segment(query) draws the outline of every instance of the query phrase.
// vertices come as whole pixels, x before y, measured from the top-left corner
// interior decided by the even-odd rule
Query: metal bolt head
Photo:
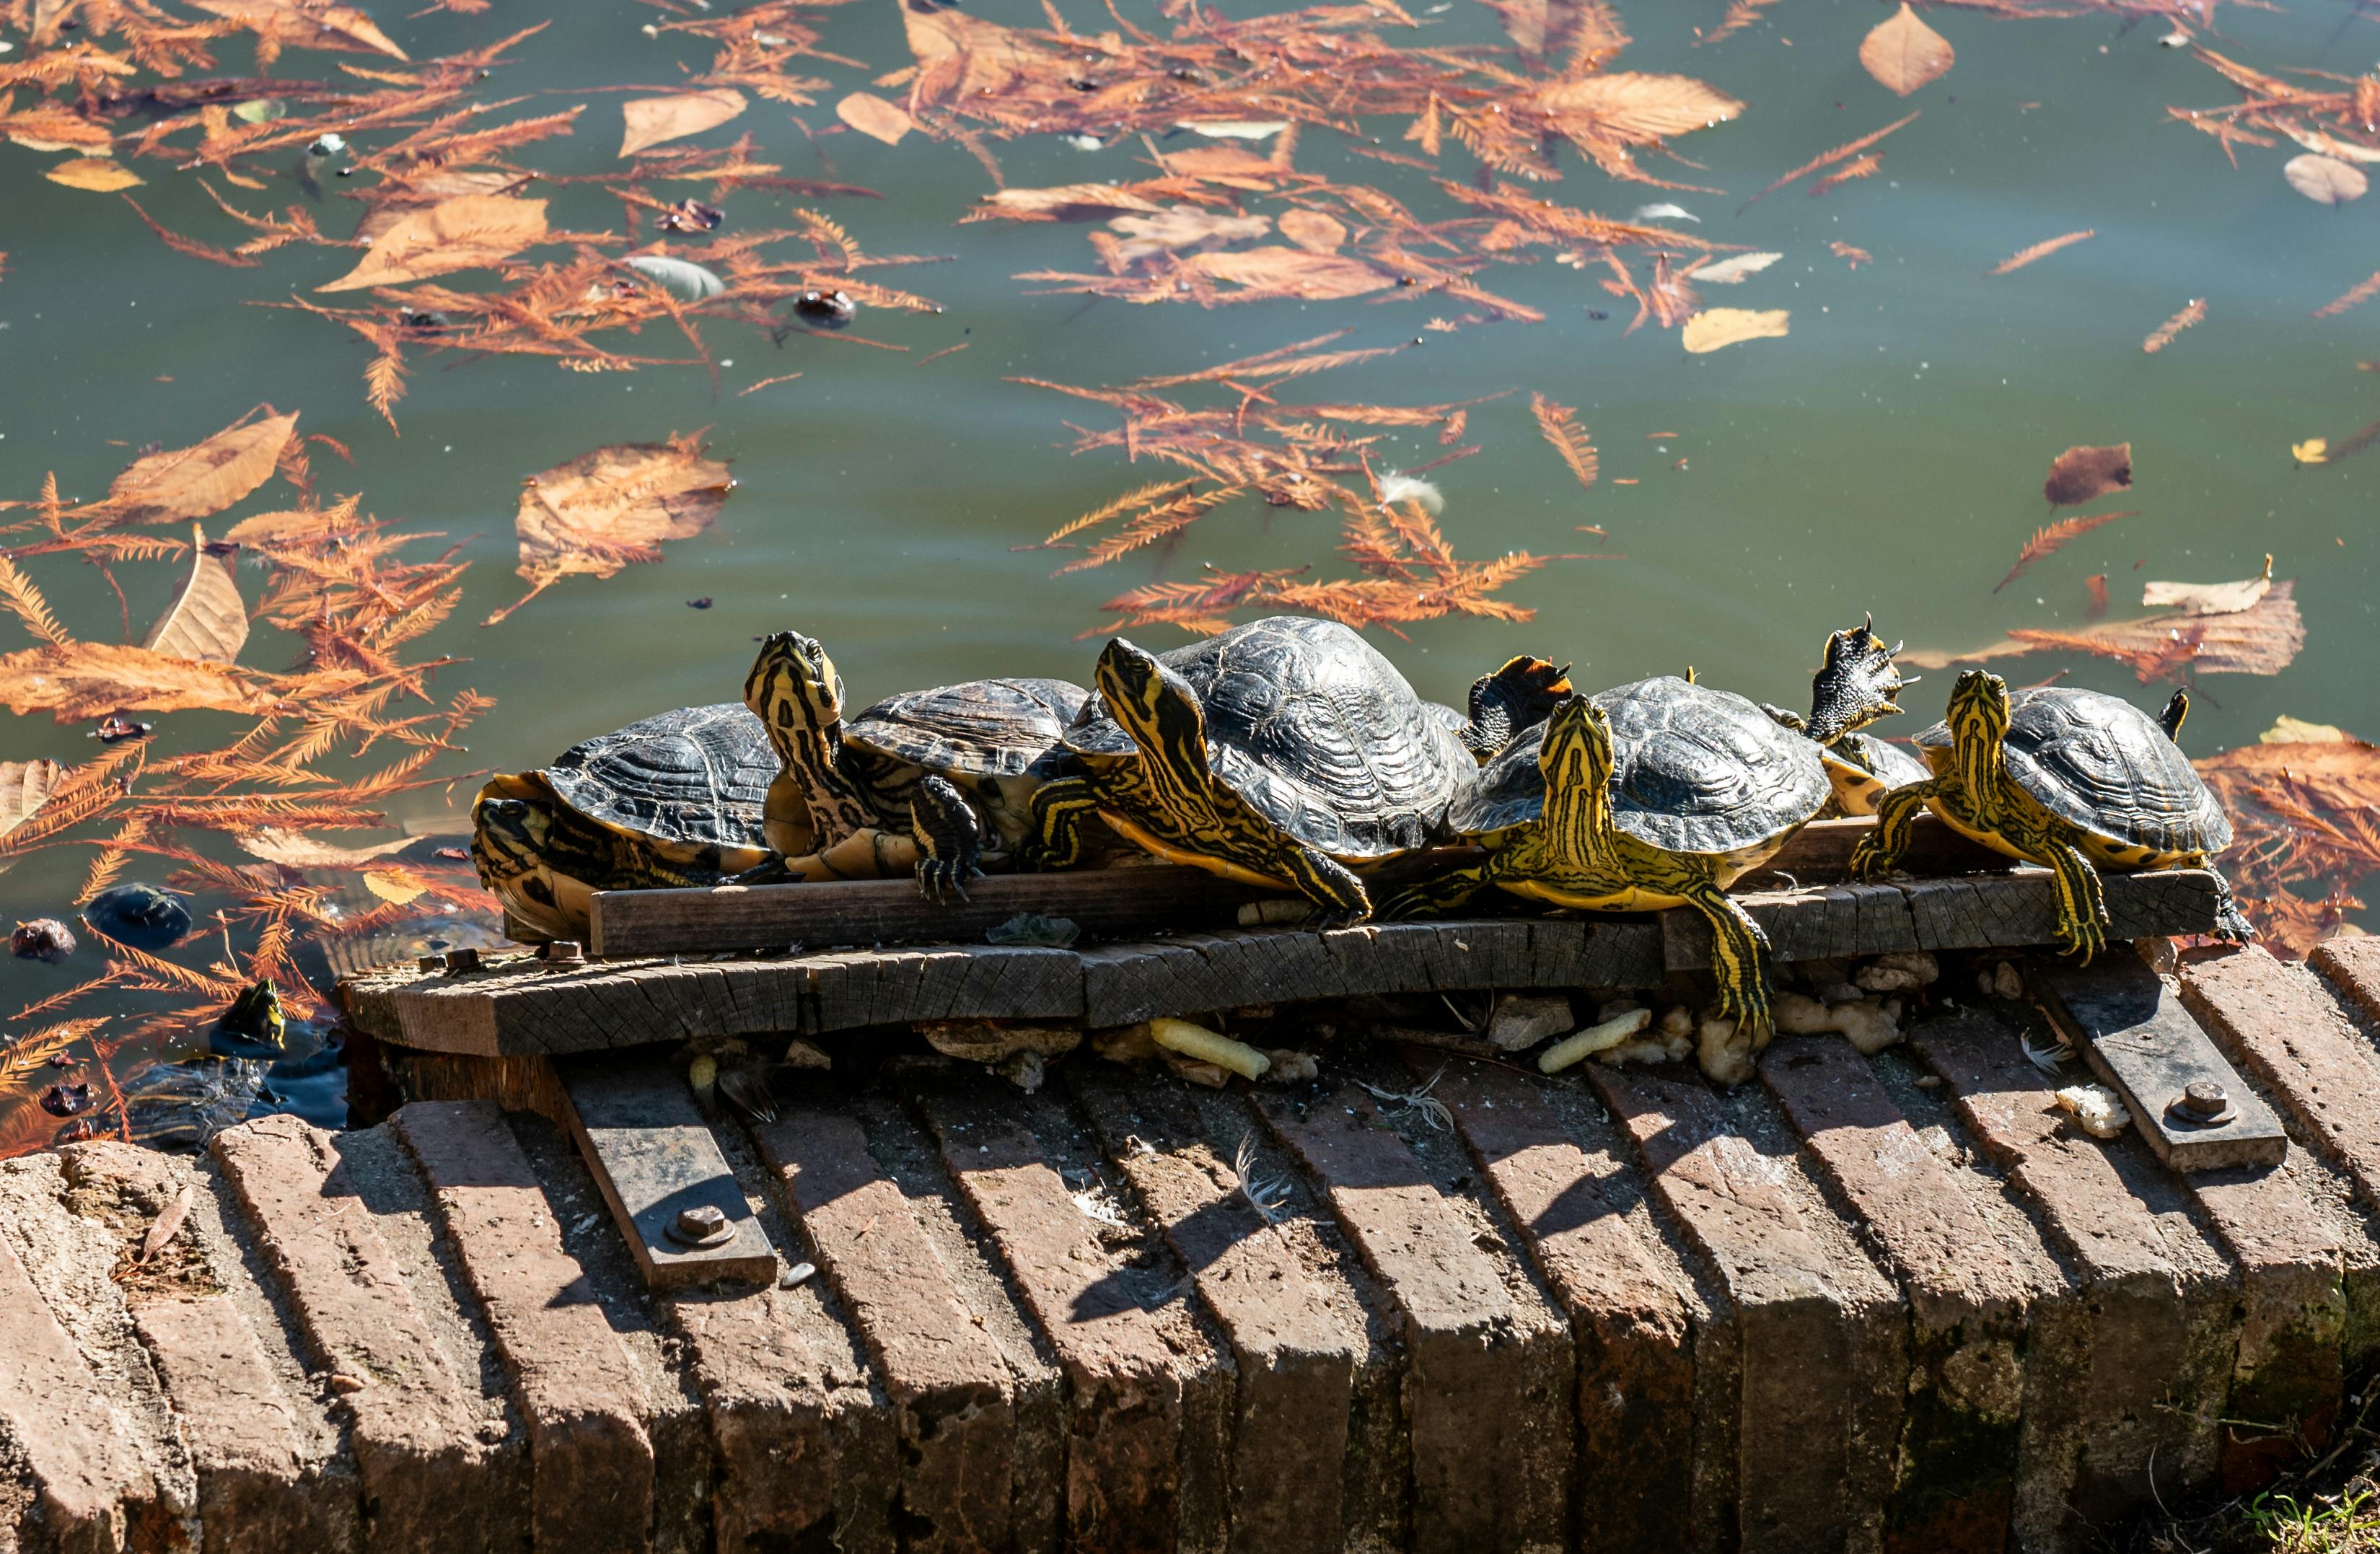
[[[717,1244],[725,1241],[732,1232],[724,1211],[716,1206],[701,1205],[680,1209],[670,1226],[671,1237],[689,1245],[699,1246]]]
[[[2221,1085],[2207,1081],[2198,1081],[2188,1086],[2184,1093],[2184,1104],[2187,1109],[2204,1116],[2212,1116],[2223,1111],[2228,1103],[2228,1095]]]

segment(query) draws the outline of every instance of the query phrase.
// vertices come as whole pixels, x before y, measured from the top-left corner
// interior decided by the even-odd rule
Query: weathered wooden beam
[[[649,1286],[672,1289],[726,1280],[765,1283],[776,1278],[777,1258],[682,1077],[670,1064],[656,1059],[594,1058],[557,1064],[569,1106],[571,1133]]]

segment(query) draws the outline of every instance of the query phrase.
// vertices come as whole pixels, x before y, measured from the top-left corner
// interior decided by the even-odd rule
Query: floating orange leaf
[[[2042,490],[2052,507],[2083,504],[2112,492],[2130,489],[2133,481],[2130,443],[2115,445],[2070,447],[2054,459]]]
[[[407,213],[383,231],[362,260],[350,273],[315,289],[322,293],[390,285],[492,264],[547,237],[546,201],[492,195],[466,195]]]
[[[1908,96],[1949,72],[1955,61],[1951,45],[1916,16],[1905,0],[1899,11],[1868,32],[1859,50],[1860,62],[1874,79],[1900,96]]]
[[[2055,252],[2095,236],[2095,229],[2082,229],[2040,242],[2021,250],[1998,265],[1988,273],[1995,276],[2006,274],[2029,265]]]
[[[1281,214],[1277,223],[1281,235],[1300,248],[1315,253],[1332,253],[1345,243],[1347,237],[1346,229],[1341,223],[1322,212],[1306,210],[1294,210]]]
[[[65,769],[55,760],[37,759],[24,762],[0,762],[0,837],[4,837],[28,821],[42,807],[56,785]]]
[[[119,516],[143,522],[187,521],[209,516],[245,498],[272,476],[294,432],[298,414],[272,415],[237,424],[188,448],[144,455],[112,481],[104,505]]]
[[[1597,452],[1589,441],[1585,429],[1576,423],[1574,408],[1553,403],[1541,394],[1532,394],[1531,407],[1544,438],[1553,447],[1583,489],[1593,487],[1600,466]]]
[[[707,458],[698,438],[688,436],[663,443],[607,446],[579,456],[526,480],[516,516],[521,560],[517,572],[532,585],[521,600],[490,615],[482,624],[493,625],[564,577],[575,574],[608,578],[628,564],[659,562],[662,541],[694,537],[710,527],[735,483],[724,464]]]
[[[2206,305],[2204,299],[2192,299],[2184,308],[2173,315],[2144,339],[2143,348],[2145,353],[2152,354],[2159,352],[2173,341],[2180,334],[2203,321],[2206,315]]]
[[[44,170],[44,176],[51,181],[74,188],[98,192],[112,192],[143,184],[144,180],[119,163],[108,157],[82,157],[55,164]]]
[[[266,827],[235,836],[235,843],[249,855],[293,868],[358,868],[412,844],[415,838],[400,837],[360,846],[342,846],[297,831],[280,827]]]
[[[734,119],[745,111],[748,103],[743,93],[730,87],[631,101],[624,104],[624,139],[618,153],[623,158],[659,144],[704,132]]]
[[[1731,309],[1712,309],[1696,313],[1684,322],[1681,342],[1687,352],[1699,354],[1718,350],[1727,346],[1755,339],[1785,337],[1789,332],[1790,312],[1786,310],[1754,310]]]
[[[2073,538],[2122,518],[2138,515],[2136,510],[2070,517],[2040,528],[2023,545],[2014,565],[1992,591],[1998,592],[2039,560],[2053,552]],[[2101,592],[2104,597],[2104,577],[2101,581]]]
[[[2238,581],[2207,585],[2154,581],[2144,584],[2142,602],[2144,607],[2160,608],[2182,614],[2233,614],[2252,608],[2271,592],[2274,558],[2267,553],[2261,575]]]
[[[200,709],[262,714],[276,710],[276,698],[249,678],[222,666],[167,656],[137,647],[82,642],[64,646],[49,645],[0,656],[0,703],[19,715],[48,710],[59,724],[92,720],[113,710],[172,711]]]
[[[194,525],[193,568],[178,593],[150,630],[140,646],[171,658],[225,664],[234,662],[249,634],[249,623],[230,560],[237,547],[211,547]]]
[[[884,99],[867,92],[854,92],[842,99],[836,105],[836,115],[849,127],[888,145],[895,145],[917,126],[905,110]]]
[[[1776,191],[1814,172],[1853,158],[1920,116],[1920,112],[1914,112],[1881,128],[1837,147],[1783,175],[1745,201],[1739,212]]]

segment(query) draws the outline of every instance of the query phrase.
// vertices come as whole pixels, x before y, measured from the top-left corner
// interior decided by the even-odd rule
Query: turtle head
[[[1562,698],[1572,694],[1568,665],[1558,666],[1544,659],[1524,655],[1513,657],[1495,672],[1474,682],[1469,696],[1470,722],[1461,735],[1466,747],[1483,762],[1497,754],[1516,735],[1545,720]]]
[[[1157,658],[1119,637],[1103,650],[1098,664],[1097,682],[1107,710],[1148,759],[1171,773],[1183,786],[1204,787],[1207,776],[1206,730],[1202,706],[1192,686]]]
[[[2007,731],[2011,714],[2007,685],[2001,677],[1985,670],[1970,670],[1958,675],[1945,714],[1956,748],[1997,751]]]
[[[2177,740],[2190,710],[2191,701],[2187,689],[2178,687],[2165,707],[2157,716],[2156,721],[2169,740]]]
[[[473,857],[482,882],[492,890],[536,872],[553,840],[554,818],[552,808],[542,802],[514,796],[482,796],[474,807]]]
[[[1900,645],[1888,645],[1872,630],[1872,617],[1860,627],[1835,631],[1828,637],[1821,668],[1813,677],[1812,710],[1805,732],[1813,739],[1826,746],[1886,716],[1900,713],[1896,696],[1908,683],[1893,662]]]
[[[1605,795],[1615,765],[1610,722],[1604,710],[1586,698],[1573,695],[1562,700],[1548,716],[1539,759],[1549,810],[1560,800]]]
[[[285,1017],[273,979],[265,977],[242,989],[218,1020],[209,1046],[216,1055],[258,1059],[279,1057],[285,1049]]]
[[[843,712],[843,684],[835,666],[821,644],[796,632],[780,631],[765,638],[746,682],[744,698],[747,707],[759,718],[782,755],[787,742],[796,731],[808,729],[825,738],[838,737]]]

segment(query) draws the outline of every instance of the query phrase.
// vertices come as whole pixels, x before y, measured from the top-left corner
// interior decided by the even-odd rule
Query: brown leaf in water
[[[2070,517],[2042,527],[2023,544],[2015,564],[1992,591],[1998,593],[2037,561],[2049,554],[2075,537],[2121,518],[2138,515],[2136,510]]]
[[[2367,192],[2368,181],[2364,174],[2350,164],[2327,156],[2308,153],[2293,158],[2283,168],[2285,178],[2297,192],[2317,202],[2334,206],[2359,199]]]
[[[1555,60],[1563,61],[1569,73],[1583,73],[1619,50],[1629,41],[1616,10],[1603,0],[1486,0],[1524,59],[1538,68]]]
[[[1281,235],[1298,247],[1311,252],[1323,253],[1334,252],[1346,242],[1346,229],[1340,222],[1319,212],[1300,209],[1288,212],[1279,217],[1277,225]]]
[[[172,711],[200,709],[261,714],[275,710],[275,699],[247,678],[223,666],[168,657],[141,648],[85,642],[25,650],[0,657],[0,703],[19,715],[48,710],[60,724],[93,720],[112,710]]]
[[[1995,267],[1988,273],[1993,276],[2003,275],[2029,265],[2058,250],[2094,237],[2096,229],[2083,229],[2042,241],[2019,251]]]
[[[298,412],[267,416],[233,426],[190,447],[142,455],[112,482],[103,504],[134,522],[188,521],[212,516],[248,496],[272,476],[293,434]]]
[[[2133,481],[2130,443],[2107,446],[2073,446],[2062,452],[2052,463],[2042,491],[2052,507],[2083,504],[2112,492],[2130,489]]]
[[[1566,135],[1578,141],[1606,136],[1630,143],[1647,143],[1732,119],[1745,105],[1694,77],[1619,71],[1557,82],[1539,90],[1529,105],[1547,115]]]
[[[1880,23],[1867,34],[1859,50],[1860,62],[1872,77],[1896,94],[1905,97],[1943,76],[1954,64],[1954,53],[1949,43],[1916,16],[1905,0],[1898,13]]]
[[[238,589],[232,560],[237,547],[211,548],[194,525],[193,568],[179,592],[145,636],[141,647],[167,657],[223,664],[233,663],[249,635],[249,621]]]
[[[1864,262],[1873,262],[1873,256],[1868,250],[1837,240],[1829,243],[1829,250],[1847,261],[1849,268],[1854,271]]]
[[[1263,237],[1271,231],[1271,219],[1261,215],[1248,216],[1180,207],[1159,213],[1119,215],[1107,225],[1126,237],[1106,249],[1115,266],[1129,267],[1159,254],[1186,250],[1202,245]]]
[[[16,614],[28,630],[42,640],[64,646],[73,639],[52,613],[45,599],[32,582],[4,553],[0,552],[0,603]]]
[[[743,93],[731,87],[628,101],[624,106],[624,138],[618,155],[624,158],[652,146],[706,131],[742,115],[748,103]]]
[[[1842,164],[1827,176],[1813,182],[1807,191],[1812,198],[1822,197],[1845,183],[1872,176],[1880,169],[1881,157],[1871,152]]]
[[[277,827],[266,827],[235,836],[236,844],[249,855],[292,868],[357,868],[412,844],[413,837],[401,837],[357,847],[341,846],[297,831]]]
[[[1158,212],[1166,207],[1155,200],[1115,185],[1089,183],[1035,188],[1002,188],[984,198],[983,204],[1003,215],[1049,218],[1072,221],[1099,220],[1112,214],[1133,212]]]
[[[391,868],[365,871],[361,881],[373,895],[398,905],[406,904],[420,896],[432,887],[431,881],[408,869]]]
[[[196,8],[237,22],[257,33],[260,67],[284,46],[334,52],[375,52],[404,61],[409,57],[358,8],[315,0],[191,0]]]
[[[836,104],[836,115],[849,127],[888,145],[895,145],[917,126],[906,111],[892,103],[869,93],[854,91]]]
[[[2192,299],[2184,308],[2168,319],[2144,339],[2143,348],[2145,353],[2154,354],[2162,350],[2181,333],[2204,320],[2206,315],[2206,305],[2204,299]]]
[[[121,164],[108,157],[83,157],[55,164],[44,170],[44,176],[51,181],[74,188],[98,192],[110,192],[142,185],[145,181]]]
[[[1544,438],[1554,448],[1583,489],[1591,488],[1598,478],[1599,456],[1583,427],[1576,423],[1574,408],[1555,404],[1541,394],[1532,394],[1531,407]]]
[[[2380,293],[2380,271],[2374,273],[2315,311],[2312,316],[2318,318],[2335,316],[2347,310]]]
[[[1249,293],[1269,297],[1293,297],[1312,300],[1345,297],[1385,289],[1396,284],[1391,277],[1362,260],[1334,253],[1316,253],[1296,248],[1268,247],[1235,252],[1208,252],[1191,257],[1186,263],[1212,278],[1246,288]]]
[[[519,574],[532,585],[521,600],[490,615],[481,625],[493,625],[563,577],[578,574],[608,578],[627,564],[659,562],[661,542],[698,536],[710,526],[735,483],[724,464],[707,458],[698,438],[687,435],[659,444],[628,444],[601,447],[526,480],[516,519],[520,544]]]
[[[2247,610],[2226,615],[2162,614],[2107,625],[2086,633],[2022,629],[1969,652],[1912,648],[1898,657],[1908,667],[1934,669],[2063,648],[2126,662],[2143,682],[2180,674],[2222,673],[2275,675],[2286,669],[2304,646],[2304,628],[2290,580],[2277,580],[2264,599]]]
[[[44,805],[65,770],[60,763],[46,759],[21,762],[0,762],[0,837],[4,837],[29,820]]]
[[[1739,213],[1776,191],[1815,171],[1852,158],[1914,120],[1921,113],[1914,112],[1881,128],[1837,147],[1804,164],[1775,180],[1739,207]]]
[[[2261,576],[2227,583],[2202,585],[2152,580],[2144,585],[2142,602],[2144,607],[2160,608],[2180,614],[2216,615],[2236,613],[2252,608],[2268,594],[2272,587],[2273,556],[2267,553]]]
[[[2104,617],[2109,606],[2109,599],[2106,574],[2095,574],[2083,579],[2090,598],[2085,618],[2095,621]]]
[[[355,268],[346,274],[315,288],[323,293],[397,285],[497,262],[547,237],[546,201],[492,195],[466,195],[406,214],[382,232]]]
[[[1681,339],[1686,352],[1698,354],[1711,352],[1730,345],[1755,339],[1785,337],[1789,332],[1790,312],[1786,310],[1754,310],[1731,309],[1713,309],[1698,312],[1685,322]]]

